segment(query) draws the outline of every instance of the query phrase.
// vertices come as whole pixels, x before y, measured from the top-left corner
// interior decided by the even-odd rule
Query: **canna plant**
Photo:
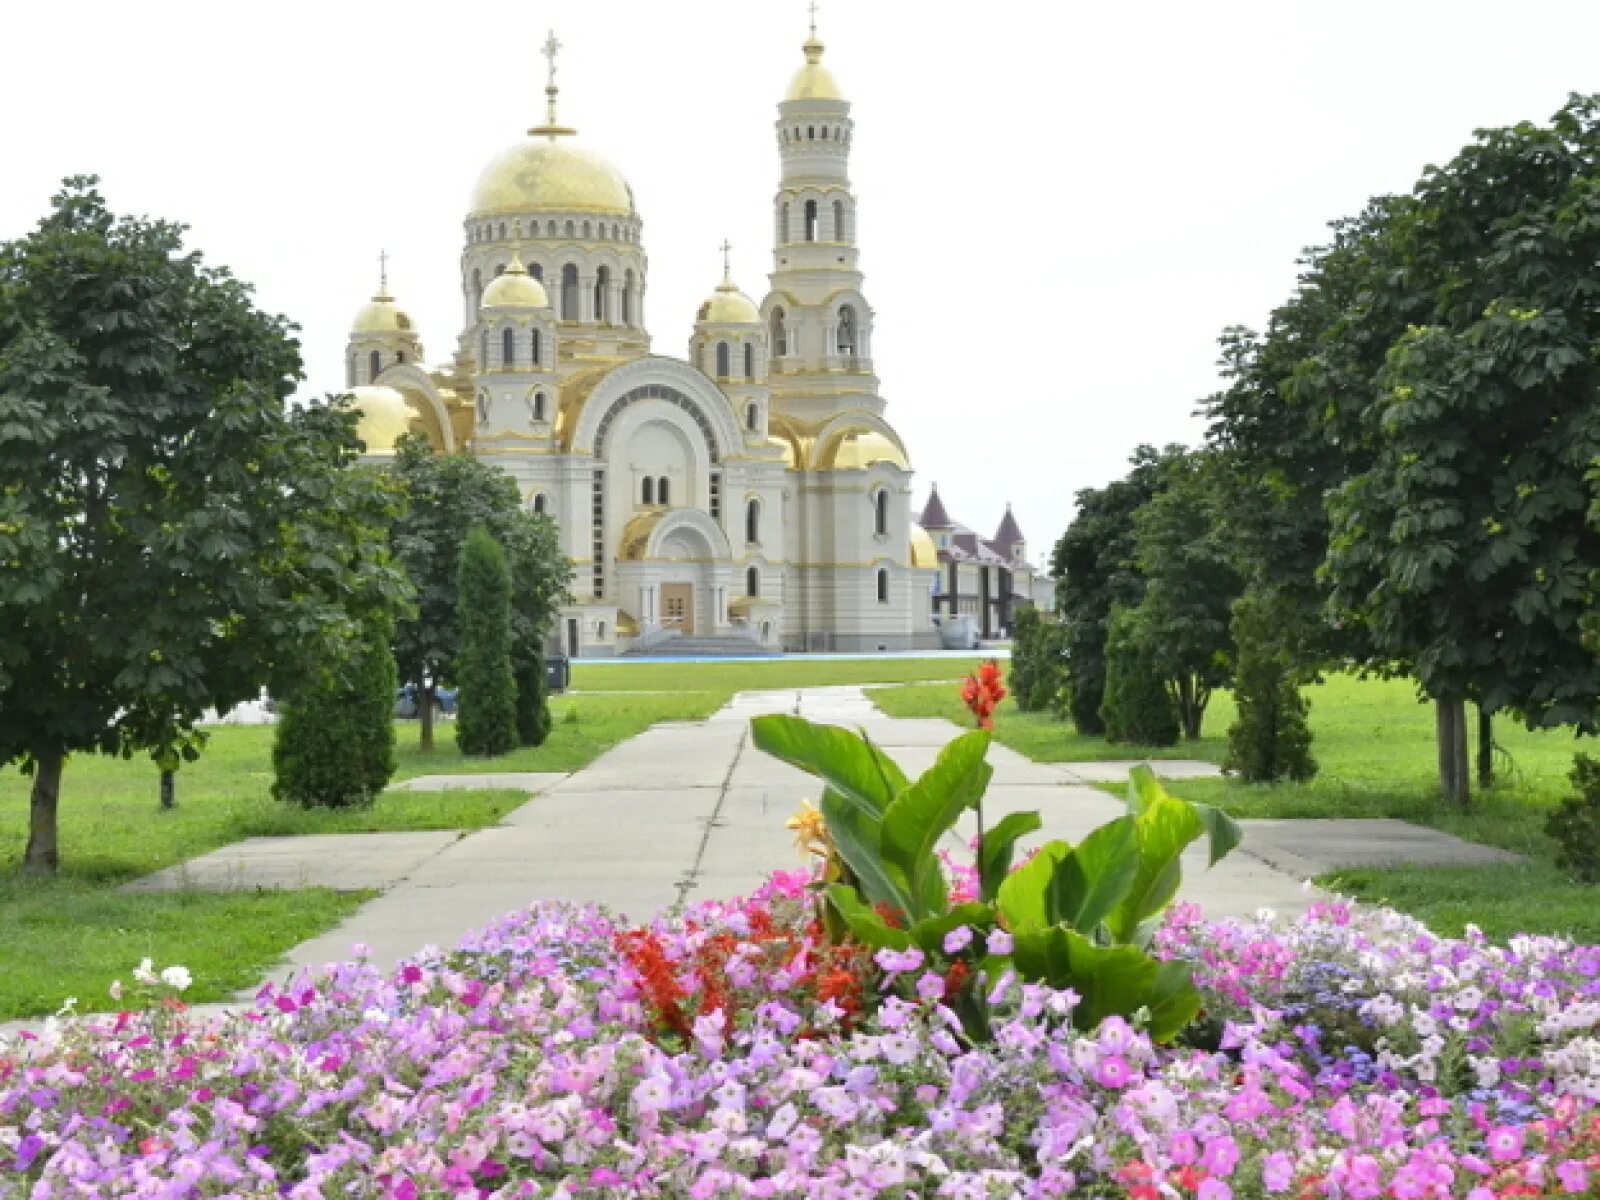
[[[1194,1019],[1201,1005],[1187,962],[1156,960],[1149,951],[1152,934],[1181,886],[1183,850],[1205,836],[1212,866],[1240,842],[1239,826],[1220,810],[1171,797],[1147,766],[1131,772],[1126,814],[1094,830],[1075,846],[1062,840],[1046,842],[1021,868],[1012,869],[1018,841],[1043,827],[1038,812],[1013,813],[984,830],[980,804],[994,772],[985,760],[992,734],[980,728],[948,743],[933,766],[913,783],[867,736],[781,714],[756,718],[751,726],[756,747],[822,780],[824,787],[818,809],[829,854],[823,877],[829,930],[875,950],[917,948],[932,957],[971,958],[974,988],[1014,972],[1021,980],[1074,990],[1081,998],[1073,1020],[1087,1030],[1109,1016],[1143,1017],[1153,1038],[1169,1041]],[[937,848],[969,809],[978,814],[977,900],[953,904]],[[970,993],[953,1000],[971,1035],[984,1037],[982,1008]],[[946,952],[945,937],[963,926],[974,933],[964,951]]]

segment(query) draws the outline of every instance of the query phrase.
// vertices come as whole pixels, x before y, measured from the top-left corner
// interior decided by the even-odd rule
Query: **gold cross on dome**
[[[818,8],[817,0],[811,0],[809,5],[810,23],[810,33],[814,39],[816,35],[816,16]]]
[[[562,45],[556,38],[552,28],[549,32],[547,40],[542,49],[542,53],[548,59],[549,85],[553,87],[555,83],[556,69],[556,58]]]
[[[387,262],[389,257],[386,250],[380,250],[380,285],[382,290],[387,291]]]
[[[724,273],[725,279],[731,278],[731,273],[730,254],[732,247],[729,241],[726,238],[720,248],[723,254],[724,260]]]

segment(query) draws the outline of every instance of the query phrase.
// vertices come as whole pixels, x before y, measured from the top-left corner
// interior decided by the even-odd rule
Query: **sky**
[[[1409,189],[1427,163],[1445,161],[1480,128],[1548,118],[1572,91],[1600,91],[1600,4],[1592,0],[1314,0],[1082,3],[1077,0],[819,0],[818,28],[856,123],[851,169],[881,390],[916,467],[916,506],[935,481],[953,517],[988,535],[1010,501],[1037,559],[1072,519],[1075,492],[1118,478],[1137,443],[1199,442],[1198,402],[1217,388],[1216,337],[1228,325],[1259,327],[1293,289],[1298,255],[1373,195]],[[379,249],[389,252],[391,288],[418,323],[431,359],[448,359],[460,328],[462,222],[479,171],[542,115],[546,31],[560,38],[561,117],[632,182],[650,263],[646,315],[656,353],[683,356],[696,308],[720,279],[720,243],[731,239],[734,279],[759,302],[771,267],[771,206],[780,171],[772,124],[807,30],[805,0],[609,0],[605,3],[279,0],[273,4],[0,0],[0,46],[11,48],[0,76],[0,241],[26,233],[66,174],[97,173],[112,208],[189,224],[191,245],[256,286],[260,304],[300,325],[310,396],[339,388],[349,321],[375,287]]]

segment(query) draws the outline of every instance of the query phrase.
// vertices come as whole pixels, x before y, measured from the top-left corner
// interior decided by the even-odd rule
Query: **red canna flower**
[[[964,703],[972,713],[980,730],[994,728],[993,714],[1007,694],[1000,668],[996,660],[986,660],[975,674],[969,674],[962,688],[961,695]]]

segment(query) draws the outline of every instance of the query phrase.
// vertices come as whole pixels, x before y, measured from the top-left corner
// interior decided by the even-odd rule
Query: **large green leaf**
[[[1140,815],[1156,802],[1164,798],[1168,798],[1168,794],[1151,767],[1147,764],[1138,764],[1130,770],[1127,800],[1129,812],[1136,816]]]
[[[871,904],[886,903],[903,915],[912,909],[909,883],[884,861],[879,840],[880,830],[878,822],[860,807],[830,788],[824,791],[819,806],[836,849],[859,883],[866,898]]]
[[[1147,805],[1134,820],[1139,860],[1134,881],[1128,893],[1107,918],[1107,925],[1114,939],[1123,943],[1135,940],[1141,923],[1163,911],[1176,895],[1182,879],[1181,857],[1183,850],[1205,830],[1200,817],[1188,803],[1164,795]]]
[[[1050,904],[1051,881],[1057,866],[1072,850],[1071,844],[1060,840],[1045,843],[1035,856],[1004,879],[998,889],[996,902],[1009,929],[1016,931],[1044,928],[1055,923]]]
[[[761,750],[821,779],[846,799],[879,819],[897,794],[908,786],[904,774],[887,756],[862,735],[833,726],[819,725],[784,713],[756,717],[751,723],[753,742]]]
[[[1211,805],[1189,802],[1209,836],[1209,866],[1214,866],[1242,842],[1243,830],[1229,814]]]
[[[1123,817],[1097,827],[1058,864],[1051,881],[1051,908],[1054,919],[1091,936],[1099,925],[1128,894],[1135,881],[1140,863],[1134,817]]]
[[[938,916],[918,922],[910,930],[911,939],[922,949],[930,953],[942,952],[943,940],[947,934],[963,925],[971,927],[975,935],[974,942],[980,949],[986,931],[994,926],[995,914],[991,905],[980,903],[963,903]]]
[[[933,766],[892,801],[882,819],[881,848],[883,856],[909,883],[909,889],[916,906],[910,915],[918,920],[944,912],[948,906],[948,890],[935,850],[939,840],[953,827],[963,812],[981,798],[993,771],[984,760],[990,736],[986,731],[973,731],[946,745]]]
[[[1152,1039],[1158,1042],[1169,1042],[1194,1020],[1202,1007],[1202,997],[1192,981],[1192,965],[1179,959],[1160,963],[1153,981],[1148,1002],[1149,1014],[1148,1030]]]
[[[904,950],[912,945],[912,937],[906,931],[889,925],[879,913],[865,903],[857,891],[846,885],[836,884],[827,888],[827,896],[832,907],[840,916],[858,941],[874,949],[885,948]]]
[[[1056,988],[1071,988],[1081,999],[1073,1020],[1080,1028],[1091,1029],[1111,1014],[1129,1017],[1152,1002],[1159,969],[1157,962],[1139,948],[1131,946],[1100,947],[1078,932],[1058,926],[1016,933],[1013,960],[1019,973],[1027,980],[1042,982]]]
[[[1016,840],[1042,828],[1040,813],[1030,811],[1009,814],[983,833],[978,853],[978,863],[981,897],[988,902],[996,897],[1001,884],[1010,872]]]

